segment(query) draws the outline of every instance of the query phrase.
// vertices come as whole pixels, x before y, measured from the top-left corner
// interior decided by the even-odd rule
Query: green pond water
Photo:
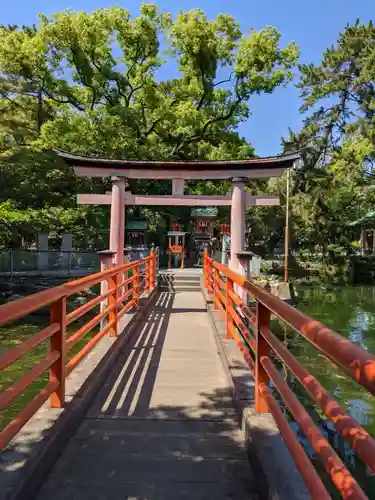
[[[353,287],[337,288],[331,291],[321,287],[298,287],[298,308],[313,318],[318,320],[340,333],[351,341],[375,354],[375,287]],[[274,328],[299,360],[370,433],[375,437],[375,397],[371,396],[353,381],[337,369],[303,338],[274,323]],[[347,466],[356,478],[370,499],[375,499],[375,479],[361,461],[357,459],[350,447],[335,431],[331,423],[325,419],[321,411],[312,405],[306,394],[291,374],[287,374],[288,382],[331,444],[337,451]],[[48,346],[46,342],[1,373],[0,378],[0,390],[3,390],[17,380],[48,352]],[[0,329],[0,354],[21,342],[40,329],[41,325],[22,324]],[[34,397],[46,383],[48,377],[44,376],[31,385],[1,416],[0,428],[4,427],[19,411],[24,405]],[[305,437],[289,414],[288,415],[292,426],[327,486],[333,498],[341,498],[335,491]],[[88,339],[76,345],[72,355],[79,350]]]
[[[6,352],[31,337],[49,324],[48,313],[42,317],[34,317],[32,323],[24,322],[0,328],[0,355]],[[49,339],[39,345],[31,351],[20,358],[4,370],[0,372],[0,392],[4,391],[22,377],[25,373],[30,371],[34,366],[48,354],[49,350]],[[48,373],[47,371],[31,384],[17,397],[12,402],[4,411],[0,412],[0,430],[4,428],[40,391],[48,382]],[[99,324],[92,331],[81,340],[77,342],[69,352],[67,356],[68,361],[83,348],[88,341],[99,331]],[[68,336],[74,333],[82,326],[99,312],[98,306],[80,319],[69,326],[67,330]],[[73,308],[68,307],[68,311]]]
[[[323,323],[344,336],[353,343],[372,353],[375,353],[375,287],[346,287],[330,291],[318,288],[303,288],[299,290],[298,309]],[[317,355],[315,349],[305,341],[296,339],[292,342],[294,353],[299,359],[341,403],[345,404],[355,418],[375,436],[375,398],[366,391],[361,389],[359,385],[337,369],[321,355]]]
[[[298,289],[298,309],[340,333],[354,343],[375,354],[375,287],[345,287],[328,290],[323,287],[302,287]],[[304,339],[290,331],[286,331],[284,339],[289,348],[298,359],[358,422],[366,428],[372,436],[375,436],[375,397],[369,394],[355,382],[338,369]],[[307,395],[290,373],[288,379],[290,385],[308,410],[310,414],[332,446],[338,453],[370,499],[375,499],[375,478],[364,464],[358,459],[349,445],[338,434],[331,423],[324,416],[321,411],[309,403]],[[296,423],[291,418],[292,425],[300,440],[329,489],[333,498],[341,498],[330,483],[319,462],[314,455],[310,445]]]

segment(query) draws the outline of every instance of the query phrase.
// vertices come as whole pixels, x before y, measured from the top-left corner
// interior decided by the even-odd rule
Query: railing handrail
[[[257,300],[267,307],[270,312],[286,323],[328,357],[337,365],[344,369],[352,378],[375,395],[375,356],[361,347],[352,343],[341,335],[318,321],[304,314],[253,282],[227,268],[223,265],[213,260],[213,266],[230,278],[237,284],[247,290]]]
[[[119,334],[119,321],[129,309],[138,307],[140,296],[145,292],[152,292],[156,286],[156,254],[151,251],[151,255],[143,259],[113,267],[110,257],[103,255],[102,262],[102,271],[0,306],[0,326],[21,318],[46,306],[50,307],[50,324],[21,343],[0,356],[0,370],[6,369],[23,356],[29,353],[45,342],[50,341],[49,353],[0,394],[0,410],[6,408],[39,377],[49,370],[49,382],[0,432],[0,450],[4,447],[49,398],[53,408],[63,408],[65,401],[66,378],[107,333],[114,338]],[[67,298],[100,283],[100,294],[68,313],[67,308]],[[67,327],[98,306],[101,311],[73,332],[68,332]],[[78,353],[71,350],[90,333],[91,334],[83,347],[79,347]],[[98,331],[93,330],[100,324]],[[131,278],[127,277],[131,271]]]
[[[344,498],[363,499],[367,498],[359,485],[286,382],[280,375],[271,352],[287,367],[305,389],[311,398],[332,422],[341,436],[348,441],[359,457],[375,473],[375,440],[336,400],[306,369],[271,331],[271,315],[275,316],[291,327],[340,368],[371,393],[375,393],[375,356],[359,346],[355,345],[337,333],[302,313],[258,285],[211,258],[205,252],[204,263],[204,286],[209,293],[213,293],[213,308],[225,315],[227,338],[235,340],[247,363],[255,379],[255,407],[258,412],[271,412],[302,476],[314,500],[331,498],[313,466],[291,429],[269,386],[271,380],[281,400],[299,425],[336,487]],[[255,300],[256,312],[243,302],[249,295]]]
[[[83,290],[101,282],[105,278],[111,277],[122,271],[127,271],[137,266],[143,262],[148,261],[153,257],[149,256],[142,260],[136,261],[118,266],[102,271],[93,274],[85,277],[76,279],[58,286],[30,295],[2,305],[0,305],[0,326],[16,320],[47,306],[63,297],[68,297]]]

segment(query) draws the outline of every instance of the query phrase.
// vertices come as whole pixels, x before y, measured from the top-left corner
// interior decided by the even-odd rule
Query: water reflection
[[[358,344],[363,348],[367,350],[367,346],[364,340],[364,332],[368,331],[370,324],[371,315],[368,312],[356,309],[355,316],[351,321],[349,325],[349,330],[348,339],[352,342]]]
[[[360,424],[366,427],[370,426],[373,422],[374,418],[373,411],[373,407],[369,404],[362,400],[348,400],[349,407],[348,410],[352,417],[356,419]]]
[[[371,352],[375,352],[375,287],[346,287],[328,291],[322,288],[300,288],[299,293],[299,299],[298,308],[310,316],[324,323],[328,326],[337,331],[354,343]],[[306,341],[291,331],[283,331],[283,337],[289,348],[299,360],[358,422],[366,428],[375,437],[375,399],[337,368]],[[288,373],[286,377],[290,386],[307,409],[310,415],[323,434],[340,456],[366,493],[369,498],[375,498],[375,479],[368,467],[359,460],[351,447],[336,431],[334,426],[319,409],[312,405],[310,399],[304,390],[292,374]],[[307,453],[320,473],[333,498],[341,498],[333,486],[314,453],[311,446],[296,422],[291,419],[291,425]]]

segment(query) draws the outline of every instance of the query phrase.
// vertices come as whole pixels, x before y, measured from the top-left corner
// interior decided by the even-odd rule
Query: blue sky
[[[368,22],[374,14],[374,0],[312,0],[308,2],[303,0],[234,0],[230,2],[222,0],[173,0],[159,0],[155,2],[163,10],[175,14],[179,9],[186,10],[193,8],[202,8],[211,19],[219,13],[229,13],[239,21],[244,32],[250,26],[258,29],[267,25],[273,25],[281,32],[283,43],[293,40],[301,47],[301,62],[319,62],[323,51],[337,40],[338,35],[348,22],[352,24],[358,17],[363,22]],[[276,155],[280,150],[280,138],[287,135],[288,127],[298,130],[302,118],[299,112],[300,103],[298,90],[291,85],[288,89],[278,89],[273,95],[254,98],[250,104],[252,115],[246,123],[241,126],[241,133],[255,146],[257,155]],[[95,0],[19,0],[9,1],[3,0],[1,7],[1,24],[36,24],[38,11],[48,14],[69,8],[90,11],[100,7],[106,7],[116,3],[136,14],[142,1],[136,0],[119,1]]]

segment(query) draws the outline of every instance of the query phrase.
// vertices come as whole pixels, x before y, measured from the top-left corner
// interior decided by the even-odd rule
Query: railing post
[[[230,310],[233,309],[233,301],[230,296],[230,293],[233,293],[233,281],[228,277],[227,276],[226,287],[226,336],[227,340],[232,338],[231,330],[234,326],[234,322]]]
[[[53,408],[61,408],[64,406],[65,398],[65,377],[66,355],[66,297],[62,297],[57,301],[51,304],[50,309],[50,324],[57,323],[59,324],[59,330],[51,337],[50,344],[50,348],[51,352],[58,351],[60,356],[53,364],[50,369],[50,381],[54,381],[56,380],[60,383],[55,392],[52,393],[50,399],[50,406]]]
[[[250,281],[251,279],[251,262],[255,254],[250,251],[242,251],[238,253],[236,255],[239,265],[238,273]],[[244,305],[247,306],[248,304],[248,293],[245,288],[240,288],[238,293],[242,299]]]
[[[256,359],[255,366],[255,401],[256,411],[264,413],[268,412],[268,405],[260,390],[260,384],[264,384],[268,386],[269,382],[269,377],[262,365],[260,361],[262,356],[268,356],[269,352],[269,347],[266,341],[261,334],[261,328],[269,328],[271,315],[269,309],[257,300],[256,317],[256,351],[255,355]]]
[[[126,270],[122,273],[121,272],[119,278],[120,282],[122,282],[126,281],[129,277],[129,270]],[[131,257],[129,257],[130,253],[128,249],[124,249],[124,264],[128,264],[130,261]],[[120,288],[119,295],[123,295],[130,290],[129,284],[127,284]]]
[[[154,280],[153,276],[154,264],[154,254],[153,250],[150,250],[150,257],[151,257],[147,262],[146,281],[146,288],[149,293],[152,292],[153,288],[152,284]]]
[[[107,278],[107,282],[108,290],[112,290],[108,296],[108,307],[114,307],[109,313],[109,322],[113,324],[109,332],[109,337],[117,337],[118,333],[118,321],[117,316],[118,310],[117,306],[118,294],[118,279],[121,273],[116,273],[116,274]]]
[[[149,278],[148,285],[146,282],[146,289],[149,293],[150,292],[152,291],[152,287],[154,270],[154,251],[152,250],[150,250],[150,258],[148,262],[149,266]]]
[[[151,293],[155,286],[156,266],[156,254],[153,248],[150,252],[151,259],[148,262],[148,267],[149,271],[148,276],[149,274],[148,289],[149,293]]]
[[[151,273],[151,259],[149,259],[145,261],[145,292],[147,289],[148,293],[150,291]]]
[[[152,285],[154,290],[155,289],[157,285],[158,267],[159,252],[157,248],[153,253],[153,280]]]
[[[219,310],[218,300],[219,301],[218,295],[219,283],[218,284],[219,272],[218,270],[215,266],[214,268],[214,274],[213,293],[213,310]]]
[[[207,249],[204,250],[203,267],[203,279],[204,287],[207,291],[208,289],[208,254]]]
[[[113,260],[116,253],[110,250],[104,250],[98,252],[100,260],[100,271],[102,272],[109,268],[113,267]],[[100,295],[105,294],[109,290],[108,285],[108,280],[101,280],[100,287]],[[100,312],[102,312],[108,307],[109,299],[105,299],[100,302]],[[107,323],[107,319],[103,318],[100,322],[100,328],[102,329]]]
[[[213,264],[213,260],[210,259],[208,255],[207,256],[207,275],[208,285],[207,289],[209,294],[211,294],[213,293],[213,289],[211,285],[211,277]]]
[[[133,299],[135,307],[138,307],[139,303],[139,268],[138,266],[134,266],[136,267],[132,268],[133,276]]]
[[[160,265],[160,248],[158,245],[156,248],[155,265],[155,286],[156,284],[156,277],[159,271]]]

